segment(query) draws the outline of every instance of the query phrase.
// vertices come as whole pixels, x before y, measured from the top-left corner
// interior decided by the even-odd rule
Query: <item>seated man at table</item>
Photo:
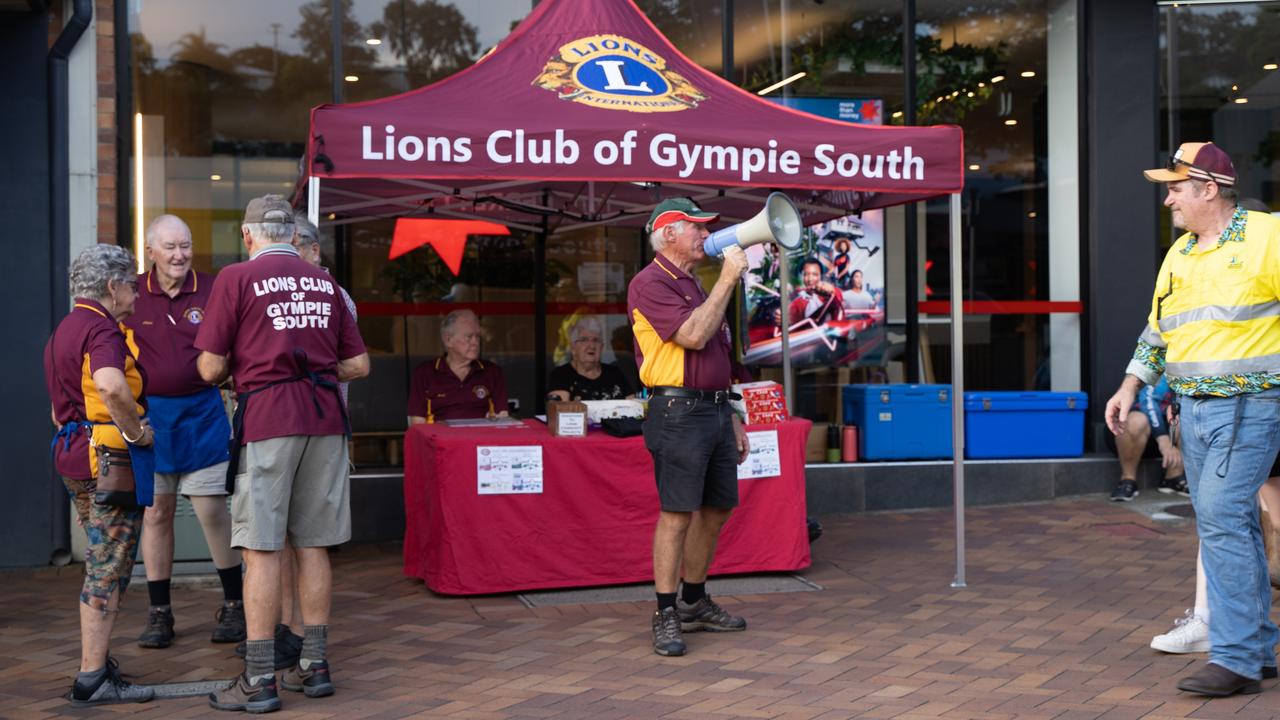
[[[446,353],[439,358],[422,363],[413,371],[407,407],[409,425],[453,419],[506,417],[508,413],[505,381],[501,368],[492,362],[480,360],[480,325],[477,315],[467,308],[448,313],[441,326],[441,337]]]
[[[604,400],[630,398],[634,396],[634,390],[629,380],[616,365],[602,363],[603,333],[599,320],[592,316],[584,316],[575,322],[569,331],[571,359],[569,363],[555,368],[550,376],[548,397],[558,400]]]

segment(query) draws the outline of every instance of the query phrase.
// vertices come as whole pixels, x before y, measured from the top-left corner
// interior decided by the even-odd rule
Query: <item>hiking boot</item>
[[[1176,620],[1173,628],[1167,633],[1155,636],[1150,643],[1150,648],[1163,652],[1173,654],[1181,654],[1207,652],[1210,650],[1209,627],[1207,623],[1194,613],[1192,609],[1187,609],[1183,617]]]
[[[78,681],[74,683],[70,696],[71,705],[77,707],[85,707],[102,704],[129,703],[142,703],[154,699],[154,688],[132,684],[121,677],[116,660],[108,657],[105,672],[94,686],[83,686]]]
[[[276,624],[274,636],[274,668],[278,670],[284,669],[294,666],[299,662],[303,638],[292,633],[288,626],[283,624]],[[234,652],[239,658],[244,658],[247,652],[247,640],[239,642]]]
[[[1160,493],[1167,494],[1173,494],[1175,493],[1184,497],[1190,497],[1189,489],[1185,475],[1180,475],[1173,478],[1162,478],[1159,483],[1157,489]]]
[[[170,646],[175,636],[174,625],[174,617],[170,608],[151,607],[148,614],[147,624],[136,642],[140,647],[158,649]]]
[[[332,683],[327,660],[311,661],[308,668],[302,669],[301,662],[287,670],[281,675],[280,684],[284,689],[295,692],[303,692],[308,698],[316,698],[328,696],[334,694],[335,690]]]
[[[209,694],[209,703],[214,709],[233,711],[243,711],[256,714],[277,711],[282,707],[278,694],[275,676],[258,678],[256,683],[250,683],[248,677],[242,672],[228,688]]]
[[[225,601],[223,605],[215,614],[217,622],[211,636],[211,643],[226,643],[239,642],[246,639],[246,626],[243,601]]]
[[[655,653],[664,656],[683,656],[687,649],[682,636],[680,618],[675,608],[669,608],[655,611],[652,619],[653,645]]]
[[[1110,497],[1111,500],[1117,502],[1129,502],[1136,498],[1139,494],[1136,482],[1130,479],[1122,479],[1112,491]]]
[[[712,600],[708,594],[701,599],[691,605],[678,601],[677,605],[682,631],[689,632],[703,630],[711,632],[729,632],[742,631],[746,629],[747,623],[744,618],[731,615]]]

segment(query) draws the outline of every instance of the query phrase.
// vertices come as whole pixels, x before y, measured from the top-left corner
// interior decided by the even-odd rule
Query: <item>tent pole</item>
[[[788,298],[789,294],[789,264],[787,250],[779,246],[777,251],[779,274],[780,307],[781,315],[780,325],[781,335],[782,369],[784,392],[787,414],[793,414],[797,411],[794,402],[791,357],[789,342],[789,327],[790,323]]]
[[[965,571],[965,488],[964,465],[964,419],[963,310],[961,208],[961,194],[955,193],[950,196],[950,234],[949,241],[951,272],[951,342],[953,450],[953,480],[956,563],[955,577],[951,584],[953,588],[966,588]]]
[[[320,178],[315,176],[308,176],[307,206],[307,216],[311,223],[319,228],[319,208]]]

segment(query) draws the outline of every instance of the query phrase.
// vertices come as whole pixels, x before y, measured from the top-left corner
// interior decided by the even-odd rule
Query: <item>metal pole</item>
[[[734,0],[722,0],[722,16],[723,20],[722,33],[722,77],[733,83],[734,57]]]
[[[788,301],[789,295],[788,288],[789,266],[786,248],[779,247],[778,252],[780,277],[781,339],[783,384],[784,388],[784,397],[788,413],[796,413],[796,407],[794,401],[794,382],[789,341],[789,326],[790,322]],[[781,39],[780,43],[781,69],[780,80],[791,76],[787,34],[789,29],[787,16],[789,8],[787,0],[780,0],[780,21]],[[790,84],[782,88],[783,105],[787,105],[787,100],[790,95]]]
[[[918,304],[919,286],[919,245],[917,207],[915,203],[904,204],[905,271],[904,275],[905,285],[904,302],[906,341],[905,374],[907,383],[924,382],[920,376],[920,337]],[[915,0],[903,0],[903,25],[904,126],[916,125],[916,85]]]
[[[966,587],[965,574],[965,489],[964,466],[964,393],[962,255],[961,194],[956,192],[950,196],[950,212],[951,314],[952,417],[953,427],[953,482],[956,543],[956,566],[955,577],[951,585],[954,589]]]

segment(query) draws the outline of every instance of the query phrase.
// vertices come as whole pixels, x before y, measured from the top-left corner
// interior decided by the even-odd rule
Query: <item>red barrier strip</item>
[[[1077,315],[1083,311],[1083,303],[1079,301],[964,301],[963,312],[967,314],[984,315],[1072,313]],[[951,301],[923,301],[918,304],[920,312],[928,314],[949,314],[951,310]]]
[[[482,316],[528,316],[533,314],[534,306],[532,302],[511,302],[507,301],[477,302],[439,302],[416,303],[388,302],[358,302],[357,307],[360,317],[385,316],[443,316],[454,310],[470,309]],[[626,302],[586,302],[582,303],[548,302],[547,313],[553,315],[569,315],[579,310],[594,314],[626,314]]]

